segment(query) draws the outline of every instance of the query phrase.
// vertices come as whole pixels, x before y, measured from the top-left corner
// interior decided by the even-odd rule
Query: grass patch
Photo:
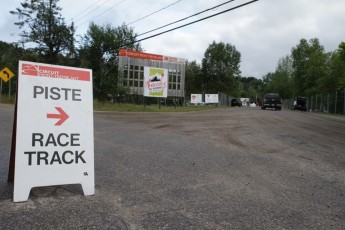
[[[225,106],[217,106],[213,105],[203,106],[197,106],[191,105],[182,107],[177,105],[176,109],[174,106],[169,106],[161,105],[159,109],[158,104],[150,105],[146,105],[144,109],[144,105],[140,105],[127,103],[116,103],[100,102],[96,100],[93,101],[94,110],[97,111],[105,111],[128,112],[181,112],[200,111],[216,109],[225,108],[229,108]],[[0,98],[0,103],[9,104],[14,104],[15,102],[15,98],[14,96],[10,97],[2,95]]]
[[[1,95],[0,98],[0,103],[9,104],[14,104],[15,102],[15,96],[10,96],[10,97],[7,95]]]
[[[209,110],[213,109],[224,108],[225,107],[209,106],[183,106],[185,107],[177,106],[176,108],[173,106],[167,106],[161,105],[160,109],[158,105],[159,104],[153,105],[146,105],[144,109],[144,105],[140,105],[123,103],[108,103],[104,102],[94,101],[94,110],[97,111],[108,111],[129,112],[181,112],[198,111]]]

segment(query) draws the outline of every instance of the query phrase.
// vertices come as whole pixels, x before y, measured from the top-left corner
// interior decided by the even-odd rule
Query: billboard
[[[205,103],[219,103],[218,96],[218,94],[205,94]]]
[[[202,103],[202,94],[191,94],[191,103],[195,104]]]
[[[144,96],[149,97],[167,97],[168,83],[168,70],[166,69],[150,67],[145,66],[144,69]]]

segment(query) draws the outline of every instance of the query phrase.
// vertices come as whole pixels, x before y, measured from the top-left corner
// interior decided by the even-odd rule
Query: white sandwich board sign
[[[13,202],[22,202],[28,199],[31,188],[36,187],[69,184],[81,184],[85,195],[94,195],[94,147],[93,114],[92,75],[92,70],[30,62],[20,61],[18,72],[17,119],[15,162],[14,189]]]

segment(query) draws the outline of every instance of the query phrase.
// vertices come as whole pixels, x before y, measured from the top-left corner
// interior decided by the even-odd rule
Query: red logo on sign
[[[39,67],[38,65],[28,64],[23,64],[22,67],[22,74],[29,75],[33,75],[38,76]]]
[[[22,67],[22,74],[25,75],[40,77],[56,78],[72,80],[89,81],[90,81],[91,77],[89,72],[87,71],[75,69],[64,68],[53,66],[43,65],[27,64],[23,64]]]

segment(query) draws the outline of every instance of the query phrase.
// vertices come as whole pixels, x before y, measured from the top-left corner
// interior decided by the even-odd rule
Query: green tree
[[[339,45],[337,50],[328,54],[327,73],[321,78],[318,81],[319,88],[321,92],[332,92],[338,90],[344,90],[345,88],[345,43],[341,42]]]
[[[237,79],[240,75],[240,66],[241,56],[240,52],[236,50],[236,47],[230,44],[226,44],[222,42],[218,43],[214,41],[209,46],[205,52],[204,57],[202,60],[203,89],[205,92],[214,93],[220,92],[235,96],[235,95],[239,95],[239,82]]]
[[[285,99],[294,97],[293,96],[292,77],[293,70],[292,65],[292,60],[290,56],[285,56],[279,60],[275,71],[270,77],[269,82],[267,83],[265,91],[268,92],[279,93],[280,96]]]
[[[37,56],[28,50],[26,50],[15,43],[8,43],[0,41],[0,68],[1,70],[4,66],[5,67],[9,68],[15,75],[14,76],[10,81],[6,83],[2,82],[2,93],[6,95],[9,91],[9,94],[14,95],[16,90],[16,86],[18,75],[17,71],[18,67],[18,60],[38,61],[37,60]]]
[[[338,51],[340,58],[344,63],[345,61],[345,42],[341,42],[338,47],[337,53]]]
[[[187,62],[186,66],[185,83],[185,87],[186,95],[188,98],[190,94],[195,93],[203,93],[202,90],[202,81],[201,66],[194,61],[190,61],[192,62]]]
[[[87,32],[82,40],[82,44],[79,50],[81,62],[81,67],[90,68],[93,70],[93,76],[94,96],[101,100],[105,100],[116,94],[122,94],[126,93],[126,88],[120,86],[118,82],[121,77],[118,73],[118,47],[126,43],[133,43],[122,48],[141,50],[140,44],[134,44],[136,36],[132,28],[129,28],[124,25],[117,27],[113,27],[109,24],[101,26],[91,23]]]
[[[336,51],[337,55],[335,57],[336,60],[335,61],[336,63],[334,68],[333,69],[335,70],[333,74],[334,78],[336,78],[339,85],[338,89],[341,90],[345,90],[345,42],[341,42],[338,47],[338,50]]]
[[[243,97],[252,99],[251,100],[251,101],[256,102],[262,95],[262,91],[264,87],[264,83],[263,80],[255,78],[256,77],[241,77],[240,80],[242,84],[243,87],[241,95]]]
[[[339,78],[343,75],[344,67],[341,62],[340,57],[338,52],[334,51],[327,54],[327,68],[325,74],[317,80],[318,91],[323,93],[332,92],[338,89],[340,81],[339,82]]]
[[[59,62],[59,55],[68,55],[72,56],[75,55],[74,44],[74,29],[73,22],[71,25],[67,25],[60,13],[61,9],[57,4],[59,0],[26,0],[20,4],[22,5],[14,11],[10,11],[11,14],[18,16],[19,21],[15,23],[22,31],[20,35],[22,39],[21,43],[33,43],[37,45],[33,50],[37,53],[41,61],[48,63],[55,64]]]
[[[323,77],[326,73],[327,67],[327,55],[324,51],[324,47],[322,46],[317,38],[309,39],[309,43],[306,39],[301,39],[299,44],[296,47],[292,48],[292,57],[293,63],[292,65],[294,70],[293,75],[293,82],[296,95],[309,95],[317,93],[318,89],[318,80]]]

